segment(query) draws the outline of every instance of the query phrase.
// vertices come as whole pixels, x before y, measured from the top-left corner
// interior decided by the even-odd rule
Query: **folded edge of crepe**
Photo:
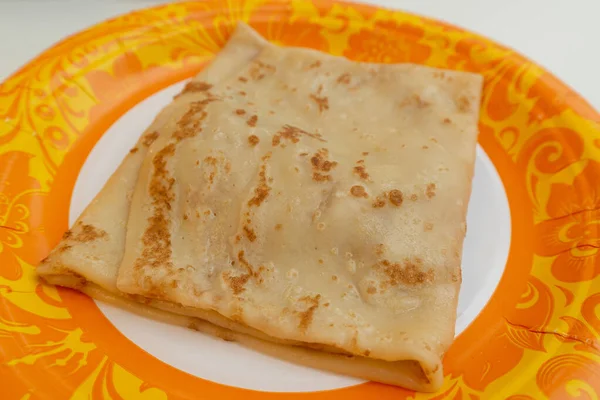
[[[205,97],[206,90],[248,62],[260,52],[266,41],[247,25],[239,24],[231,39],[210,64],[188,83],[180,94],[156,116],[149,127],[143,132],[136,145],[127,155],[100,191],[78,218],[71,229],[64,234],[61,241],[41,263],[36,269],[39,276],[74,273],[98,284],[109,291],[116,291],[116,274],[121,263],[125,249],[126,226],[132,197],[141,165],[152,144],[160,137],[164,127],[178,110],[192,102]]]
[[[441,386],[443,380],[430,380],[423,369],[423,363],[411,360],[392,362],[345,354],[335,349],[317,346],[309,347],[305,344],[279,340],[268,336],[260,332],[256,335],[244,333],[244,327],[222,317],[223,324],[209,322],[205,314],[196,310],[187,310],[175,304],[147,298],[108,291],[78,275],[71,272],[46,275],[42,278],[49,284],[75,289],[93,298],[118,307],[150,319],[188,328],[217,337],[226,341],[233,341],[264,354],[299,365],[354,377],[403,387],[421,391],[434,391]],[[220,320],[217,313],[215,320]]]

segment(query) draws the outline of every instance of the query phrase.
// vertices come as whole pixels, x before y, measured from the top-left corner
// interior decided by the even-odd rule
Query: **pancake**
[[[140,313],[150,310],[201,330],[222,333],[261,351],[327,370],[422,391],[434,391],[443,384],[442,358],[453,339],[460,280],[460,261],[474,164],[481,76],[407,64],[385,65],[358,63],[306,49],[275,47],[241,24],[226,48],[192,85],[157,117],[138,145],[38,271],[48,282],[78,289],[98,298],[115,299]]]

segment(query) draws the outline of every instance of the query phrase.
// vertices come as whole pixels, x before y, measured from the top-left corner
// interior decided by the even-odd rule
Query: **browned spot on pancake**
[[[403,201],[403,195],[401,191],[399,190],[394,189],[389,192],[388,197],[389,200],[393,205],[398,207],[402,205]]]
[[[178,94],[174,96],[174,99],[177,99],[185,94],[190,93],[206,91],[213,87],[209,84],[205,82],[196,82],[190,81],[192,82],[189,82],[185,85],[183,90]]]
[[[313,180],[319,182],[330,181],[331,177],[328,173],[339,164],[335,161],[330,161],[327,159],[329,155],[329,150],[322,148],[317,151],[311,158],[310,160],[313,170]]]
[[[371,354],[371,351],[369,350],[365,350],[363,353],[364,356],[367,357]]]
[[[315,169],[321,171],[328,172],[337,165],[337,162],[331,162],[326,159],[328,155],[328,150],[324,149],[320,149],[311,159],[311,163]]]
[[[185,86],[183,90],[180,95],[176,96],[176,98],[178,97],[182,94],[189,93],[202,92],[207,91],[212,88],[212,85],[205,82],[188,82]]]
[[[262,158],[265,162],[261,165],[259,173],[259,180],[258,184],[254,190],[254,194],[253,198],[248,201],[248,206],[253,206],[257,207],[261,205],[263,201],[267,198],[271,189],[267,182],[266,169],[266,161],[270,158],[270,153]]]
[[[188,215],[186,214],[184,214],[183,217],[184,220],[188,220]]]
[[[248,137],[248,141],[251,146],[255,146],[260,142],[259,138],[255,135],[252,135]]]
[[[383,255],[385,251],[385,245],[381,243],[382,244],[377,244],[375,247],[375,254],[379,256]]]
[[[250,242],[254,242],[255,241],[257,236],[256,236],[255,232],[251,227],[246,225],[246,226],[243,227],[244,232],[247,238]]]
[[[313,175],[313,180],[317,182],[323,182],[330,181],[332,176],[323,174],[317,172],[314,172]]]
[[[245,77],[239,77],[238,79],[239,81],[244,83],[248,81],[249,80]]]
[[[135,154],[138,150],[138,149],[139,148],[135,147],[131,149],[130,149],[129,153],[131,154]]]
[[[370,180],[370,176],[366,171],[366,169],[364,165],[364,160],[358,160],[356,164],[357,164],[353,169],[353,173],[358,176],[358,177],[364,181],[369,182]]]
[[[275,230],[276,230],[278,231],[282,229],[282,224],[278,224],[276,225],[275,226]]]
[[[308,68],[311,69],[320,67],[322,65],[321,61],[318,60],[316,61],[311,64],[310,64]]]
[[[247,273],[239,276],[232,276],[230,272],[224,272],[222,276],[227,285],[230,287],[234,295],[239,295],[245,291],[245,286],[249,279],[250,279],[251,275]]]
[[[208,104],[218,99],[209,95],[210,96],[203,100],[190,103],[188,110],[186,112],[177,123],[177,127],[172,136],[177,142],[195,136],[202,131],[202,123],[208,114],[205,109]]]
[[[279,145],[282,141],[283,138],[294,143],[298,143],[302,135],[304,135],[322,142],[326,142],[320,134],[316,134],[310,133],[300,128],[290,125],[285,124],[281,130],[276,133],[273,137],[272,141],[272,145],[275,146]]]
[[[369,155],[369,152],[363,152],[362,155],[365,156]]]
[[[426,145],[423,145],[422,148],[424,150],[426,150],[430,148]]]
[[[424,100],[417,94],[414,94],[404,99],[400,104],[401,108],[405,107],[409,105],[413,105],[418,108],[420,109],[430,106],[428,105],[432,104]]]
[[[60,253],[62,253],[69,250],[72,246],[67,244],[63,244],[63,245],[57,248],[57,252]]]
[[[213,186],[218,170],[218,166],[219,160],[215,157],[211,156],[207,156],[204,160],[204,164],[205,163],[210,167],[206,169],[206,170],[204,175],[209,184],[209,186]],[[210,173],[209,171],[210,168]]]
[[[355,185],[351,187],[350,192],[352,196],[357,197],[361,197],[368,198],[368,194],[366,192],[364,187],[360,185]]]
[[[373,294],[377,293],[377,289],[373,286],[369,286],[366,291],[367,291],[368,294]]]
[[[450,118],[444,118],[443,121],[444,124],[450,124],[452,121],[451,122]]]
[[[321,96],[322,90],[322,85],[318,85],[320,86],[315,94],[310,94],[309,96],[317,105],[319,109],[319,113],[329,109],[329,105],[328,98],[325,96]]]
[[[431,183],[427,185],[426,190],[426,196],[431,199],[432,198],[435,196],[435,192],[436,186],[434,183]]]
[[[253,62],[249,70],[249,74],[252,79],[257,81],[262,79],[268,74],[273,74],[276,70],[275,66],[262,62],[257,60]]]
[[[238,259],[240,263],[246,270],[249,275],[254,275],[254,271],[253,267],[248,261],[245,257],[245,252],[241,249],[238,253]]]
[[[331,279],[334,281],[337,281],[338,279],[339,278],[335,275],[332,275]]]
[[[431,231],[433,228],[433,224],[429,222],[425,222],[427,223],[424,223],[424,231]]]
[[[171,288],[175,288],[174,289],[178,287],[178,281],[174,279],[172,280],[171,280],[170,284]]]
[[[452,281],[454,282],[458,282],[462,280],[462,272],[460,268],[461,267],[457,268],[456,268],[454,272],[452,274]]]
[[[200,81],[201,82],[190,82],[186,84],[182,93],[187,93],[204,92],[210,90],[212,87],[212,85],[208,83]]]
[[[418,197],[416,194],[411,194],[410,199],[412,201],[417,201]]]
[[[385,206],[386,202],[386,193],[384,193],[379,195],[378,195],[373,202],[372,205],[373,208],[381,208]]]
[[[470,100],[465,96],[461,96],[457,99],[456,103],[458,108],[460,112],[465,112],[469,111],[471,104]]]
[[[157,139],[159,135],[158,132],[154,131],[145,135],[142,139],[142,144],[147,147],[148,147]]]
[[[245,253],[242,249],[238,254],[238,258],[240,265],[244,268],[245,272],[238,276],[234,276],[229,272],[225,272],[221,275],[224,281],[233,291],[234,295],[238,295],[245,291],[245,286],[249,279],[253,277],[259,278],[259,274],[255,272],[253,267],[248,261],[245,257]],[[235,265],[235,262],[232,262],[232,265]],[[236,320],[235,319],[232,315],[232,319]],[[239,311],[241,312],[241,308]]]
[[[324,262],[324,260],[323,259],[319,259],[318,262],[319,264],[323,264]]]
[[[252,115],[247,121],[247,125],[251,127],[255,127],[258,119],[257,115]]]
[[[235,112],[236,115],[240,116],[246,114],[246,111],[242,109],[236,109]]]
[[[411,260],[407,258],[401,263],[393,263],[387,260],[382,260],[377,264],[376,268],[382,271],[388,278],[387,284],[391,286],[396,286],[401,283],[411,285],[427,283],[432,283],[435,277],[433,269],[424,270],[423,265],[423,260],[417,257]]]
[[[430,103],[424,100],[419,96],[418,95],[414,95],[414,103],[417,107],[418,108],[424,108],[430,105]]]
[[[309,327],[312,322],[313,317],[316,310],[318,308],[321,295],[317,294],[316,296],[305,296],[300,298],[298,302],[303,302],[307,306],[306,310],[298,313],[300,321],[298,326],[300,330],[304,332]]]
[[[337,83],[344,84],[348,84],[350,83],[350,79],[351,77],[349,73],[342,73],[337,79]]]
[[[242,96],[246,96],[248,94],[244,91],[239,91],[238,94]]]
[[[154,214],[148,218],[148,226],[142,237],[143,248],[141,256],[135,262],[134,269],[138,270],[145,266],[148,266],[154,269],[160,267],[172,268],[171,255],[172,255],[170,229],[170,219],[168,212],[171,208],[171,203],[174,199],[172,188],[176,180],[169,176],[167,169],[167,159],[175,154],[175,144],[169,144],[157,153],[152,160],[153,167],[153,171],[148,190],[154,209]]]
[[[82,242],[84,243],[94,241],[94,240],[107,237],[107,233],[103,230],[95,227],[89,224],[83,224],[73,228],[79,231],[72,237],[72,241]]]
[[[64,240],[69,239],[72,235],[73,234],[71,230],[68,230],[63,233],[62,238]]]

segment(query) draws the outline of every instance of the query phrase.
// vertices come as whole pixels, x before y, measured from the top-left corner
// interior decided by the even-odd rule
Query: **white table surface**
[[[597,46],[600,35],[600,0],[373,0],[362,0],[369,3],[405,10],[447,21],[487,36],[519,51],[551,71],[585,97],[596,109],[600,111],[600,51]],[[152,0],[0,0],[0,82],[34,56],[62,38],[103,20],[132,10],[165,2]]]

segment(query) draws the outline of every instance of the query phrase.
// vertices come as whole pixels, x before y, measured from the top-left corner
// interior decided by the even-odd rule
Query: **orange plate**
[[[226,9],[220,0],[165,5],[129,14],[98,25],[69,38],[43,53],[0,86],[0,371],[1,399],[132,398],[210,398],[279,399],[285,397],[313,399],[408,398],[499,398],[524,399],[600,397],[600,189],[591,183],[600,176],[600,117],[589,105],[547,72],[512,51],[479,36],[439,22],[399,12],[328,1],[230,0]],[[112,123],[147,96],[193,75],[222,47],[238,19],[247,21],[270,40],[285,45],[310,47],[362,61],[419,63],[437,67],[478,72],[485,76],[485,89],[481,111],[480,143],[495,165],[505,187],[511,211],[512,235],[507,267],[494,294],[482,312],[456,340],[445,357],[445,385],[440,393],[428,396],[370,382],[342,389],[299,394],[260,392],[232,387],[197,378],[162,363],[133,345],[109,324],[92,301],[71,291],[44,287],[36,280],[34,268],[67,229],[69,202],[78,172],[95,143]]]

